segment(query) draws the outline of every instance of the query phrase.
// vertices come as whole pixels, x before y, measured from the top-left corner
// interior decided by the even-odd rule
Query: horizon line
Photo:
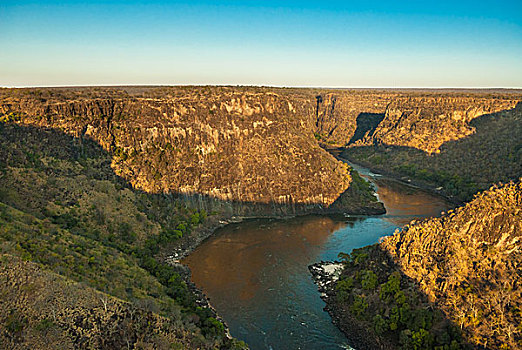
[[[25,88],[77,88],[100,87],[111,87],[115,88],[120,87],[254,87],[277,88],[330,89],[400,89],[417,90],[421,89],[444,90],[448,90],[452,89],[457,90],[522,90],[522,86],[518,87],[509,87],[487,86],[476,87],[462,86],[455,87],[447,86],[431,86],[427,87],[411,86],[325,86],[303,85],[275,85],[253,84],[73,84],[69,85],[0,85],[0,88],[22,89]]]

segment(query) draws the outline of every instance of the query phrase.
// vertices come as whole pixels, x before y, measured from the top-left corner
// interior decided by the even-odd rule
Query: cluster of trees
[[[426,349],[443,350],[464,349],[465,347],[458,329],[445,319],[441,312],[433,308],[426,298],[406,276],[402,275],[385,254],[375,245],[355,250],[350,254],[341,253],[339,257],[344,262],[344,270],[335,287],[336,302],[347,307],[353,317],[362,322],[378,337],[404,350],[415,350]]]
[[[0,244],[2,251],[39,264],[52,271],[180,322],[180,326],[204,338],[208,344],[232,344],[226,339],[223,324],[217,320],[212,309],[199,306],[182,273],[159,257],[161,252],[172,248],[179,240],[205,221],[207,214],[187,207],[170,195],[144,193],[133,189],[114,173],[110,167],[111,156],[94,143],[86,140],[82,142],[59,132],[0,123]]]

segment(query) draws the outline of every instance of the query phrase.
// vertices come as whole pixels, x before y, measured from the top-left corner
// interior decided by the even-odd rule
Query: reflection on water
[[[212,304],[229,325],[232,335],[247,342],[254,349],[338,349],[346,346],[346,338],[331,322],[329,315],[322,310],[324,305],[307,269],[308,265],[321,260],[335,260],[340,251],[349,252],[355,248],[375,243],[382,236],[392,234],[394,230],[416,217],[435,216],[449,207],[444,200],[424,192],[381,177],[371,179],[377,188],[380,200],[384,202],[388,213],[378,217],[340,217],[308,216],[285,220],[275,220],[259,219],[226,226],[196,249],[184,262],[191,268],[194,282],[209,296]],[[363,176],[372,175],[362,169]]]
[[[377,177],[371,180],[377,187],[379,199],[385,204],[387,212],[384,218],[392,222],[398,226],[403,226],[408,223],[414,218],[434,217],[440,215],[441,212],[449,208],[449,204],[441,197],[434,196],[424,191],[408,186],[406,186],[396,181]]]
[[[337,221],[327,217],[319,217],[309,216],[286,221],[270,220],[253,220],[237,224],[230,225],[218,231],[215,236],[203,244],[183,262],[191,266],[198,266],[193,272],[193,281],[199,286],[204,286],[205,290],[212,290],[213,299],[229,296],[232,285],[237,303],[248,303],[258,293],[266,292],[262,288],[270,289],[279,283],[279,279],[285,279],[288,272],[283,268],[290,265],[300,265],[307,266],[308,261],[317,256],[321,247],[333,232],[343,227],[343,222]],[[263,285],[261,280],[264,274],[272,273],[272,280]],[[277,276],[268,270],[276,266],[281,268]]]

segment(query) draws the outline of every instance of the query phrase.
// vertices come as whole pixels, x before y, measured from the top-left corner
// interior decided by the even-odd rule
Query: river
[[[182,261],[191,268],[193,282],[204,291],[213,306],[227,323],[233,336],[248,343],[251,349],[319,349],[323,350],[348,348],[346,337],[331,323],[330,316],[323,310],[324,306],[307,266],[319,261],[336,260],[339,252],[349,252],[353,249],[378,242],[380,237],[389,235],[415,218],[437,216],[452,206],[444,199],[371,173],[366,169],[353,166],[376,186],[379,199],[384,203],[388,214],[374,217],[306,216],[283,220],[257,219],[229,225],[219,230]]]

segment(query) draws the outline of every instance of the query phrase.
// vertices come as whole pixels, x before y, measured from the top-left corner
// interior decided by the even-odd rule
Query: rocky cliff
[[[363,132],[364,126],[368,120],[377,117],[377,123],[382,120],[382,116],[388,104],[395,98],[402,95],[399,92],[389,91],[367,90],[369,91],[360,90],[347,91],[339,90],[321,92],[315,96],[315,115],[312,116],[315,126],[315,136],[322,143],[329,145],[343,146],[348,144],[364,134],[368,130],[375,127],[375,125],[369,125]]]
[[[440,147],[447,142],[460,139],[475,133],[475,128],[469,123],[478,117],[512,109],[522,100],[522,95],[514,93],[493,93],[485,91],[454,91],[390,90],[346,90],[322,92],[316,96],[315,125],[316,136],[322,143],[340,146],[370,146],[376,144],[414,148],[430,154],[439,152]]]
[[[349,187],[351,179],[347,166],[335,159],[319,147],[313,133],[314,103],[303,94],[290,91],[266,91],[262,89],[202,88],[174,88],[161,90],[147,89],[140,93],[123,89],[89,90],[6,90],[1,94],[0,111],[5,121],[12,121],[26,125],[57,128],[80,139],[91,138],[115,155],[112,166],[117,174],[128,180],[134,187],[150,193],[177,193],[207,211],[218,210],[241,214],[257,213],[286,214],[323,211],[338,199]],[[369,203],[370,211],[379,212],[382,208]],[[361,204],[354,212],[365,213],[365,203]]]
[[[321,272],[322,264],[310,267],[323,290],[328,309],[335,321],[358,349],[519,349],[522,345],[522,284],[522,182],[499,185],[477,195],[475,199],[461,208],[445,213],[442,217],[413,222],[378,244],[355,250],[350,254],[339,254],[344,263],[339,279],[332,283],[330,278]]]
[[[508,131],[507,122],[517,130],[515,106],[522,96],[516,93],[400,90],[330,90],[206,87],[155,88],[123,88],[48,89],[5,89],[0,92],[0,113],[3,119],[25,124],[58,128],[81,139],[90,137],[114,154],[113,169],[137,188],[156,193],[178,193],[202,208],[239,214],[260,213],[283,215],[287,214],[324,211],[348,189],[351,179],[347,168],[319,148],[318,144],[342,146],[348,145],[347,157],[377,168],[384,166],[400,175],[427,179],[435,186],[450,187],[446,193],[465,199],[495,182],[512,179],[520,159],[519,136],[498,138],[502,147],[490,147],[498,133],[492,133],[496,126]],[[493,170],[487,150],[502,151],[501,168],[509,168],[507,176]],[[489,162],[478,167],[466,157],[471,151],[481,161]],[[487,146],[480,140],[485,134],[489,139]],[[499,126],[498,117],[503,117],[507,120]],[[363,204],[355,211],[366,212]],[[460,143],[473,142],[464,149]],[[485,122],[496,125],[481,128]]]
[[[501,96],[457,96],[449,94],[440,96],[399,97],[390,102],[386,109],[383,119],[371,133],[367,133],[357,145],[372,145],[376,143],[391,146],[408,147],[423,151],[429,154],[440,153],[440,147],[447,142],[464,138],[476,132],[470,122],[480,116],[487,115],[514,108],[519,100]]]
[[[522,288],[520,284],[522,280],[522,182],[496,186],[480,194],[475,199],[461,208],[449,212],[439,219],[433,219],[418,223],[412,223],[399,232],[383,241],[381,247],[389,253],[404,273],[417,283],[421,291],[427,295],[456,324],[462,329],[470,342],[488,348],[507,348],[514,349],[522,347]]]
[[[343,155],[353,161],[367,166],[378,172],[386,173],[423,186],[429,187],[458,201],[469,201],[477,191],[487,190],[494,182],[516,180],[522,173],[522,107],[520,95],[493,95],[457,96],[449,94],[442,96],[405,97],[398,98],[389,104],[381,121],[372,128],[368,127],[369,120],[362,128],[364,135],[359,135],[345,150]]]

